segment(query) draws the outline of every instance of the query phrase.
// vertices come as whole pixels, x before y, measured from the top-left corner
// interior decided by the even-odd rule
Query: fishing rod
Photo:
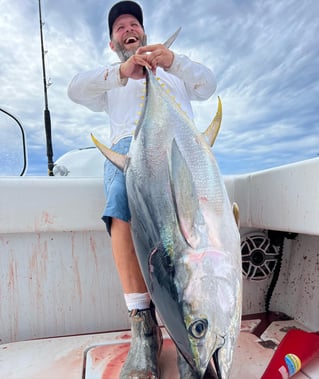
[[[44,119],[46,139],[46,143],[48,163],[48,176],[54,176],[53,171],[54,164],[53,159],[52,137],[51,134],[51,121],[50,112],[48,107],[47,84],[46,77],[45,60],[45,56],[43,38],[43,32],[42,25],[43,27],[41,8],[41,0],[39,0],[39,10],[40,32],[41,45],[42,67],[43,76],[44,98],[45,105],[44,114]]]

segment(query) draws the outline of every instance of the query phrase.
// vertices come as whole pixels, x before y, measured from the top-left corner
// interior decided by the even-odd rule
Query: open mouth
[[[128,45],[136,43],[138,40],[138,38],[133,36],[131,36],[127,38],[124,40],[124,42],[127,46]]]

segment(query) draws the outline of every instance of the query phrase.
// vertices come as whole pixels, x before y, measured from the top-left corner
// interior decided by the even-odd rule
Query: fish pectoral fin
[[[122,171],[125,171],[128,161],[128,156],[116,152],[107,147],[96,139],[92,133],[91,132],[91,137],[93,142],[103,155],[119,169]]]
[[[203,131],[204,136],[205,136],[207,141],[211,147],[213,146],[219,132],[222,119],[222,104],[219,96],[218,99],[218,108],[215,116],[211,123],[208,127],[204,133]]]
[[[192,174],[179,148],[175,139],[172,141],[170,183],[175,211],[177,217],[180,230],[187,244],[193,247],[194,243],[197,239],[196,232],[196,226],[203,224],[203,217],[200,211],[199,201]]]
[[[238,227],[239,229],[240,227],[240,216],[239,207],[237,203],[235,201],[232,206],[232,208],[235,220]]]

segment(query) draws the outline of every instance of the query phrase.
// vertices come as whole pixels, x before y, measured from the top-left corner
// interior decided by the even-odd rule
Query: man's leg
[[[147,289],[143,278],[135,252],[131,234],[130,224],[119,219],[113,218],[111,226],[111,234],[112,248],[115,264],[117,268],[124,293],[126,294],[135,293],[146,293]]]
[[[161,333],[156,320],[155,309],[150,303],[150,299],[139,265],[135,252],[131,233],[130,224],[119,219],[113,218],[111,226],[111,235],[113,255],[123,289],[126,302],[131,320],[132,340],[130,350],[121,372],[120,379],[159,379],[158,359],[162,343]]]

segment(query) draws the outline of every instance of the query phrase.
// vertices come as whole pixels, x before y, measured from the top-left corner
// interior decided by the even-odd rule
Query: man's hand
[[[126,61],[120,65],[120,75],[121,79],[125,78],[140,79],[144,78],[145,74],[144,67],[151,69],[151,67],[149,63],[148,63],[146,59],[146,55],[141,55],[135,54],[132,56]]]
[[[173,52],[161,44],[152,45],[141,47],[137,50],[137,52],[126,61],[120,65],[120,77],[123,78],[141,79],[145,77],[145,72],[144,67],[148,67],[155,75],[157,67],[160,67],[164,69],[169,69],[173,63],[174,57]]]
[[[136,53],[137,56],[144,56],[147,63],[147,67],[151,69],[154,75],[158,66],[164,69],[169,69],[173,63],[174,57],[174,53],[162,44],[157,44],[155,45],[143,46],[138,49]]]

